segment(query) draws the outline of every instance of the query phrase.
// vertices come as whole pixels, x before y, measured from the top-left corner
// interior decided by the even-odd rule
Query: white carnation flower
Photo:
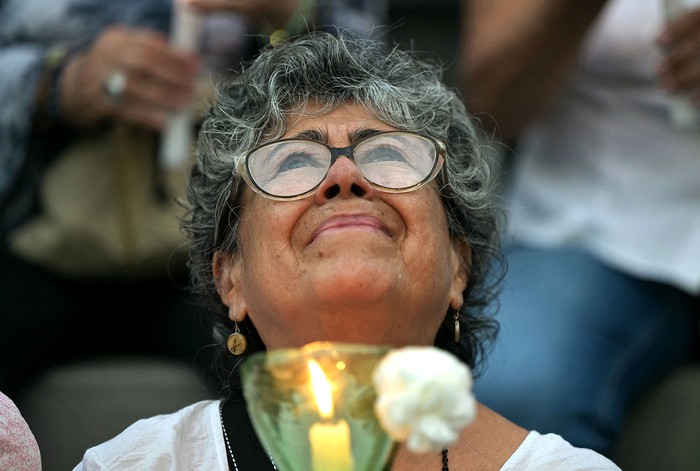
[[[417,453],[437,452],[457,441],[462,429],[474,420],[476,413],[476,401],[471,392],[472,380],[470,368],[453,355],[443,350],[433,347],[406,347],[389,352],[378,364],[372,376],[377,393],[375,411],[381,425],[393,440],[406,443],[410,450]]]

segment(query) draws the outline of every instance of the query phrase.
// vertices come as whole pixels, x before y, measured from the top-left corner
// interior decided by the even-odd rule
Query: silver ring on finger
[[[102,89],[109,101],[115,104],[120,101],[127,86],[127,76],[122,70],[115,70],[108,74],[105,78],[102,85]]]

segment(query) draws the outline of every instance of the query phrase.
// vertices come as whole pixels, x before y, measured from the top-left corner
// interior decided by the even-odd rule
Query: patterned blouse
[[[0,469],[4,471],[41,471],[41,463],[39,447],[27,423],[22,416],[13,401],[0,392]]]

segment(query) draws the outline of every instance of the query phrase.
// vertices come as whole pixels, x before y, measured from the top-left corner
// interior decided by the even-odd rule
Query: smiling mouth
[[[355,230],[371,232],[378,232],[392,238],[392,235],[387,227],[379,218],[363,215],[356,216],[339,216],[328,219],[316,229],[312,235],[311,240],[314,241],[320,236],[344,230]]]

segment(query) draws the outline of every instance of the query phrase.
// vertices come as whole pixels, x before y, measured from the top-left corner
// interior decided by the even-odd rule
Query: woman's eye
[[[405,161],[406,159],[404,153],[394,147],[388,146],[383,146],[372,149],[367,155],[367,159],[374,162],[389,161]]]
[[[317,159],[308,153],[296,152],[285,157],[280,163],[278,169],[278,173],[290,171],[310,167],[317,167],[318,165]]]

